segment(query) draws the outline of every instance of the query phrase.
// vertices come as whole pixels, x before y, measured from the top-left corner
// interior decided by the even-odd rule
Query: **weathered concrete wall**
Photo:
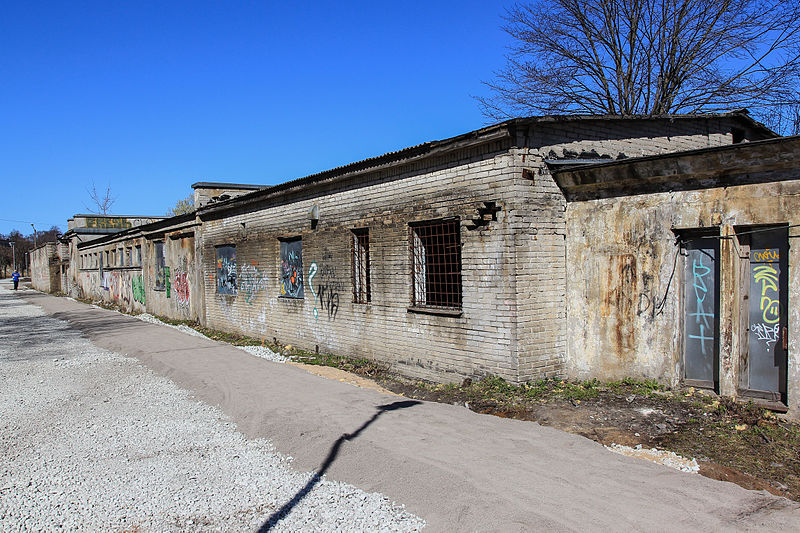
[[[198,286],[196,276],[194,232],[173,235],[168,233],[158,239],[146,239],[143,247],[146,251],[142,270],[146,297],[146,308],[151,314],[182,320],[197,320],[197,301],[192,296]],[[159,287],[156,281],[158,275],[155,249],[157,241],[163,243],[165,260],[163,282]]]
[[[516,275],[518,299],[518,345],[520,382],[547,376],[564,376],[569,326],[566,307],[566,270],[572,268],[572,262],[565,262],[567,229],[565,219],[566,201],[562,192],[554,181],[545,161],[589,158],[614,160],[701,148],[730,145],[733,141],[731,132],[737,123],[730,118],[672,121],[668,119],[638,120],[618,120],[558,121],[532,124],[527,130],[517,132],[517,145],[528,148],[513,150],[514,156],[510,160],[515,167],[514,193],[509,208],[517,259]],[[758,137],[756,132],[747,130],[742,132],[746,138]]]
[[[567,209],[567,292],[569,343],[566,369],[569,378],[582,379],[593,377],[610,380],[628,376],[654,378],[676,386],[683,378],[683,302],[685,258],[680,254],[675,229],[712,228],[720,237],[719,392],[732,397],[741,394],[742,369],[747,366],[745,345],[748,323],[746,319],[747,253],[736,234],[756,225],[800,225],[800,141],[782,141],[779,148],[744,146],[740,149],[676,157],[576,171],[561,181],[570,196],[586,198],[590,194],[601,198],[569,202]],[[787,393],[790,412],[796,417],[800,408],[800,310],[794,303],[800,298],[800,250],[791,245],[798,232],[790,229],[788,269],[788,360]]]
[[[142,289],[142,270],[135,258],[135,251],[140,242],[139,238],[129,238],[116,240],[78,249],[71,261],[72,268],[77,274],[75,281],[79,296],[102,301],[116,305],[128,312],[143,312],[145,309]]]
[[[197,321],[199,305],[196,295],[200,294],[195,288],[199,286],[198,271],[195,259],[195,240],[193,231],[172,231],[168,226],[155,236],[123,235],[118,238],[107,238],[101,242],[93,242],[80,248],[73,259],[77,295],[117,305],[126,312],[144,312],[175,319]],[[164,270],[159,284],[155,248],[157,241],[164,244]]]
[[[61,292],[61,282],[59,271],[58,251],[56,243],[47,243],[32,250],[30,254],[31,281],[33,288],[45,292]]]

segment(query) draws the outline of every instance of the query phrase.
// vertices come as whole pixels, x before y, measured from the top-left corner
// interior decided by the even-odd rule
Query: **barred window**
[[[369,233],[368,228],[352,229],[352,269],[353,291],[353,299],[354,303],[369,303],[371,299],[370,276]]]
[[[449,219],[410,224],[410,245],[412,284],[412,305],[416,307],[429,307],[447,309],[461,309],[462,301],[460,224],[458,219]]]

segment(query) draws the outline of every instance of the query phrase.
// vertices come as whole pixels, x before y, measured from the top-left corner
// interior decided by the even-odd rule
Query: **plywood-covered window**
[[[219,294],[236,295],[238,291],[237,268],[236,259],[236,247],[231,245],[216,246],[216,270],[217,292]]]
[[[281,273],[280,285],[281,297],[290,298],[296,298],[300,299],[304,298],[304,282],[302,256],[302,239],[298,237],[297,238],[283,239],[280,242],[280,255]]]

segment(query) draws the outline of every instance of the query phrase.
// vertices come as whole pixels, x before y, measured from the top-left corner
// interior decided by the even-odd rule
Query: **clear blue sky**
[[[3,185],[0,234],[16,228],[28,235],[31,221],[43,230],[54,224],[66,230],[66,218],[91,206],[86,188],[110,186],[115,199],[114,214],[161,214],[191,192],[190,185],[198,180],[274,184],[430,140],[445,138],[482,127],[486,122],[472,96],[487,93],[481,83],[502,66],[509,37],[500,30],[502,12],[511,2],[470,1],[390,2],[266,2],[147,1],[105,2],[4,2],[0,20],[0,175]]]

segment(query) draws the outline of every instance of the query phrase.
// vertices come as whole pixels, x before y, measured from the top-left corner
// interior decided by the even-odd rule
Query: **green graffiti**
[[[145,303],[145,291],[142,274],[137,276],[132,276],[131,280],[132,290],[134,300],[144,305]]]
[[[170,267],[164,267],[165,279],[165,283],[166,297],[169,298],[171,297],[171,290],[170,271]]]

